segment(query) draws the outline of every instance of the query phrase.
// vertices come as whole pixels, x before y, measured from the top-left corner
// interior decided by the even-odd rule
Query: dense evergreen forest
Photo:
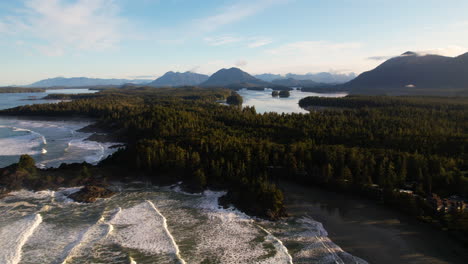
[[[410,97],[373,97],[353,96],[340,99],[308,97],[300,101],[300,106],[319,109],[308,114],[283,114],[273,113],[257,114],[254,107],[238,108],[239,96],[226,89],[206,89],[189,87],[152,89],[135,87],[123,89],[109,89],[96,94],[65,96],[73,101],[54,104],[24,106],[1,111],[3,115],[85,116],[99,119],[98,126],[112,132],[118,139],[127,143],[127,147],[102,162],[100,166],[119,166],[143,173],[156,182],[171,182],[183,180],[192,191],[199,191],[208,186],[229,189],[226,199],[248,213],[273,218],[283,215],[283,193],[274,185],[279,180],[288,180],[367,195],[428,221],[435,221],[452,230],[468,231],[468,217],[464,210],[451,210],[448,215],[435,210],[427,197],[436,194],[442,197],[456,196],[468,197],[468,98]],[[215,102],[229,97],[234,106],[222,105]],[[53,95],[55,100],[61,95]]]

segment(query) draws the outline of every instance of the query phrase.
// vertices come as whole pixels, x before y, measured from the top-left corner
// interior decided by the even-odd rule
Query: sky
[[[294,0],[0,0],[0,85],[25,85],[42,79],[57,77],[76,77],[146,79],[154,79],[168,71],[190,71],[207,74],[211,74],[222,68],[238,67],[252,74],[271,73],[283,74],[291,72],[301,74],[311,72],[361,73],[377,66],[385,60],[410,50],[416,52],[455,56],[468,52],[468,0]]]

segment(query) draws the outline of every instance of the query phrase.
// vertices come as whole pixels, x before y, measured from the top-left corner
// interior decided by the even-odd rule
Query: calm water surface
[[[237,92],[243,97],[243,106],[254,106],[258,114],[259,113],[271,112],[284,113],[306,113],[310,112],[300,107],[299,107],[298,103],[300,99],[311,96],[326,97],[343,97],[347,95],[347,93],[321,93],[303,92],[300,90],[294,90],[290,91],[290,97],[286,98],[272,97],[272,89],[266,89],[263,91],[258,91],[252,90],[242,89]]]
[[[50,103],[54,103],[61,102],[58,100],[44,100],[40,99],[50,94],[77,94],[90,93],[94,93],[98,92],[97,90],[81,89],[50,89],[45,92],[37,93],[0,93],[0,110],[5,109],[11,108],[24,105],[39,104]]]

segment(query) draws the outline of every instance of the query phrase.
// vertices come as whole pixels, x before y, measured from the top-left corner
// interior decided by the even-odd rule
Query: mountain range
[[[455,57],[449,57],[437,55],[421,55],[414,52],[406,52],[401,55],[387,60],[374,69],[363,73],[355,78],[344,83],[331,85],[330,82],[343,81],[345,77],[351,79],[354,75],[340,75],[329,73],[307,74],[303,75],[289,74],[284,76],[273,74],[251,75],[237,68],[222,69],[210,76],[189,72],[168,72],[156,80],[99,79],[85,78],[60,78],[47,79],[34,83],[29,87],[49,87],[58,86],[71,87],[88,86],[133,84],[138,85],[147,85],[155,87],[174,86],[194,86],[213,87],[217,86],[235,89],[247,87],[267,87],[277,89],[288,87],[306,87],[304,90],[325,92],[336,91],[347,91],[354,94],[386,94],[397,95],[404,94],[453,95],[468,94],[468,53]]]
[[[401,55],[390,59],[386,61],[374,69],[363,73],[354,79],[342,85],[342,88],[356,94],[414,94],[418,93],[423,94],[451,94],[456,95],[458,91],[464,91],[468,90],[468,53],[455,57],[448,57],[436,55],[422,55],[412,52],[406,52]]]
[[[311,80],[299,80],[292,78],[289,78],[285,79],[276,79],[271,82],[272,83],[276,85],[278,85],[290,87],[313,87],[323,85],[323,83],[319,83]]]
[[[169,71],[162,76],[155,80],[147,84],[148,86],[159,87],[170,86],[168,87],[185,86],[195,86],[200,84],[208,80],[209,76],[201,74],[190,72],[189,71],[182,73]]]
[[[96,78],[76,77],[68,78],[60,77],[52,78],[39,81],[27,86],[32,87],[76,87],[93,86],[110,85],[114,85],[118,86],[123,85],[128,83],[139,84],[144,84],[149,82],[152,80],[138,79],[133,80],[123,79],[100,79]]]
[[[287,79],[304,80],[308,80],[313,81],[317,83],[330,84],[338,84],[347,82],[355,78],[357,76],[353,73],[348,74],[344,74],[325,72],[316,73],[298,74],[289,73],[285,75],[275,74],[270,74],[270,73],[255,75],[253,76],[264,81],[271,82],[275,80],[282,79]]]

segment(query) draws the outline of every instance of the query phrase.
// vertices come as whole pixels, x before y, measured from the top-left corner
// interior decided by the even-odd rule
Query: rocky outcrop
[[[93,185],[88,185],[79,191],[68,196],[68,198],[72,199],[77,202],[86,203],[90,203],[94,202],[99,198],[108,198],[116,194],[112,191],[104,187]]]

